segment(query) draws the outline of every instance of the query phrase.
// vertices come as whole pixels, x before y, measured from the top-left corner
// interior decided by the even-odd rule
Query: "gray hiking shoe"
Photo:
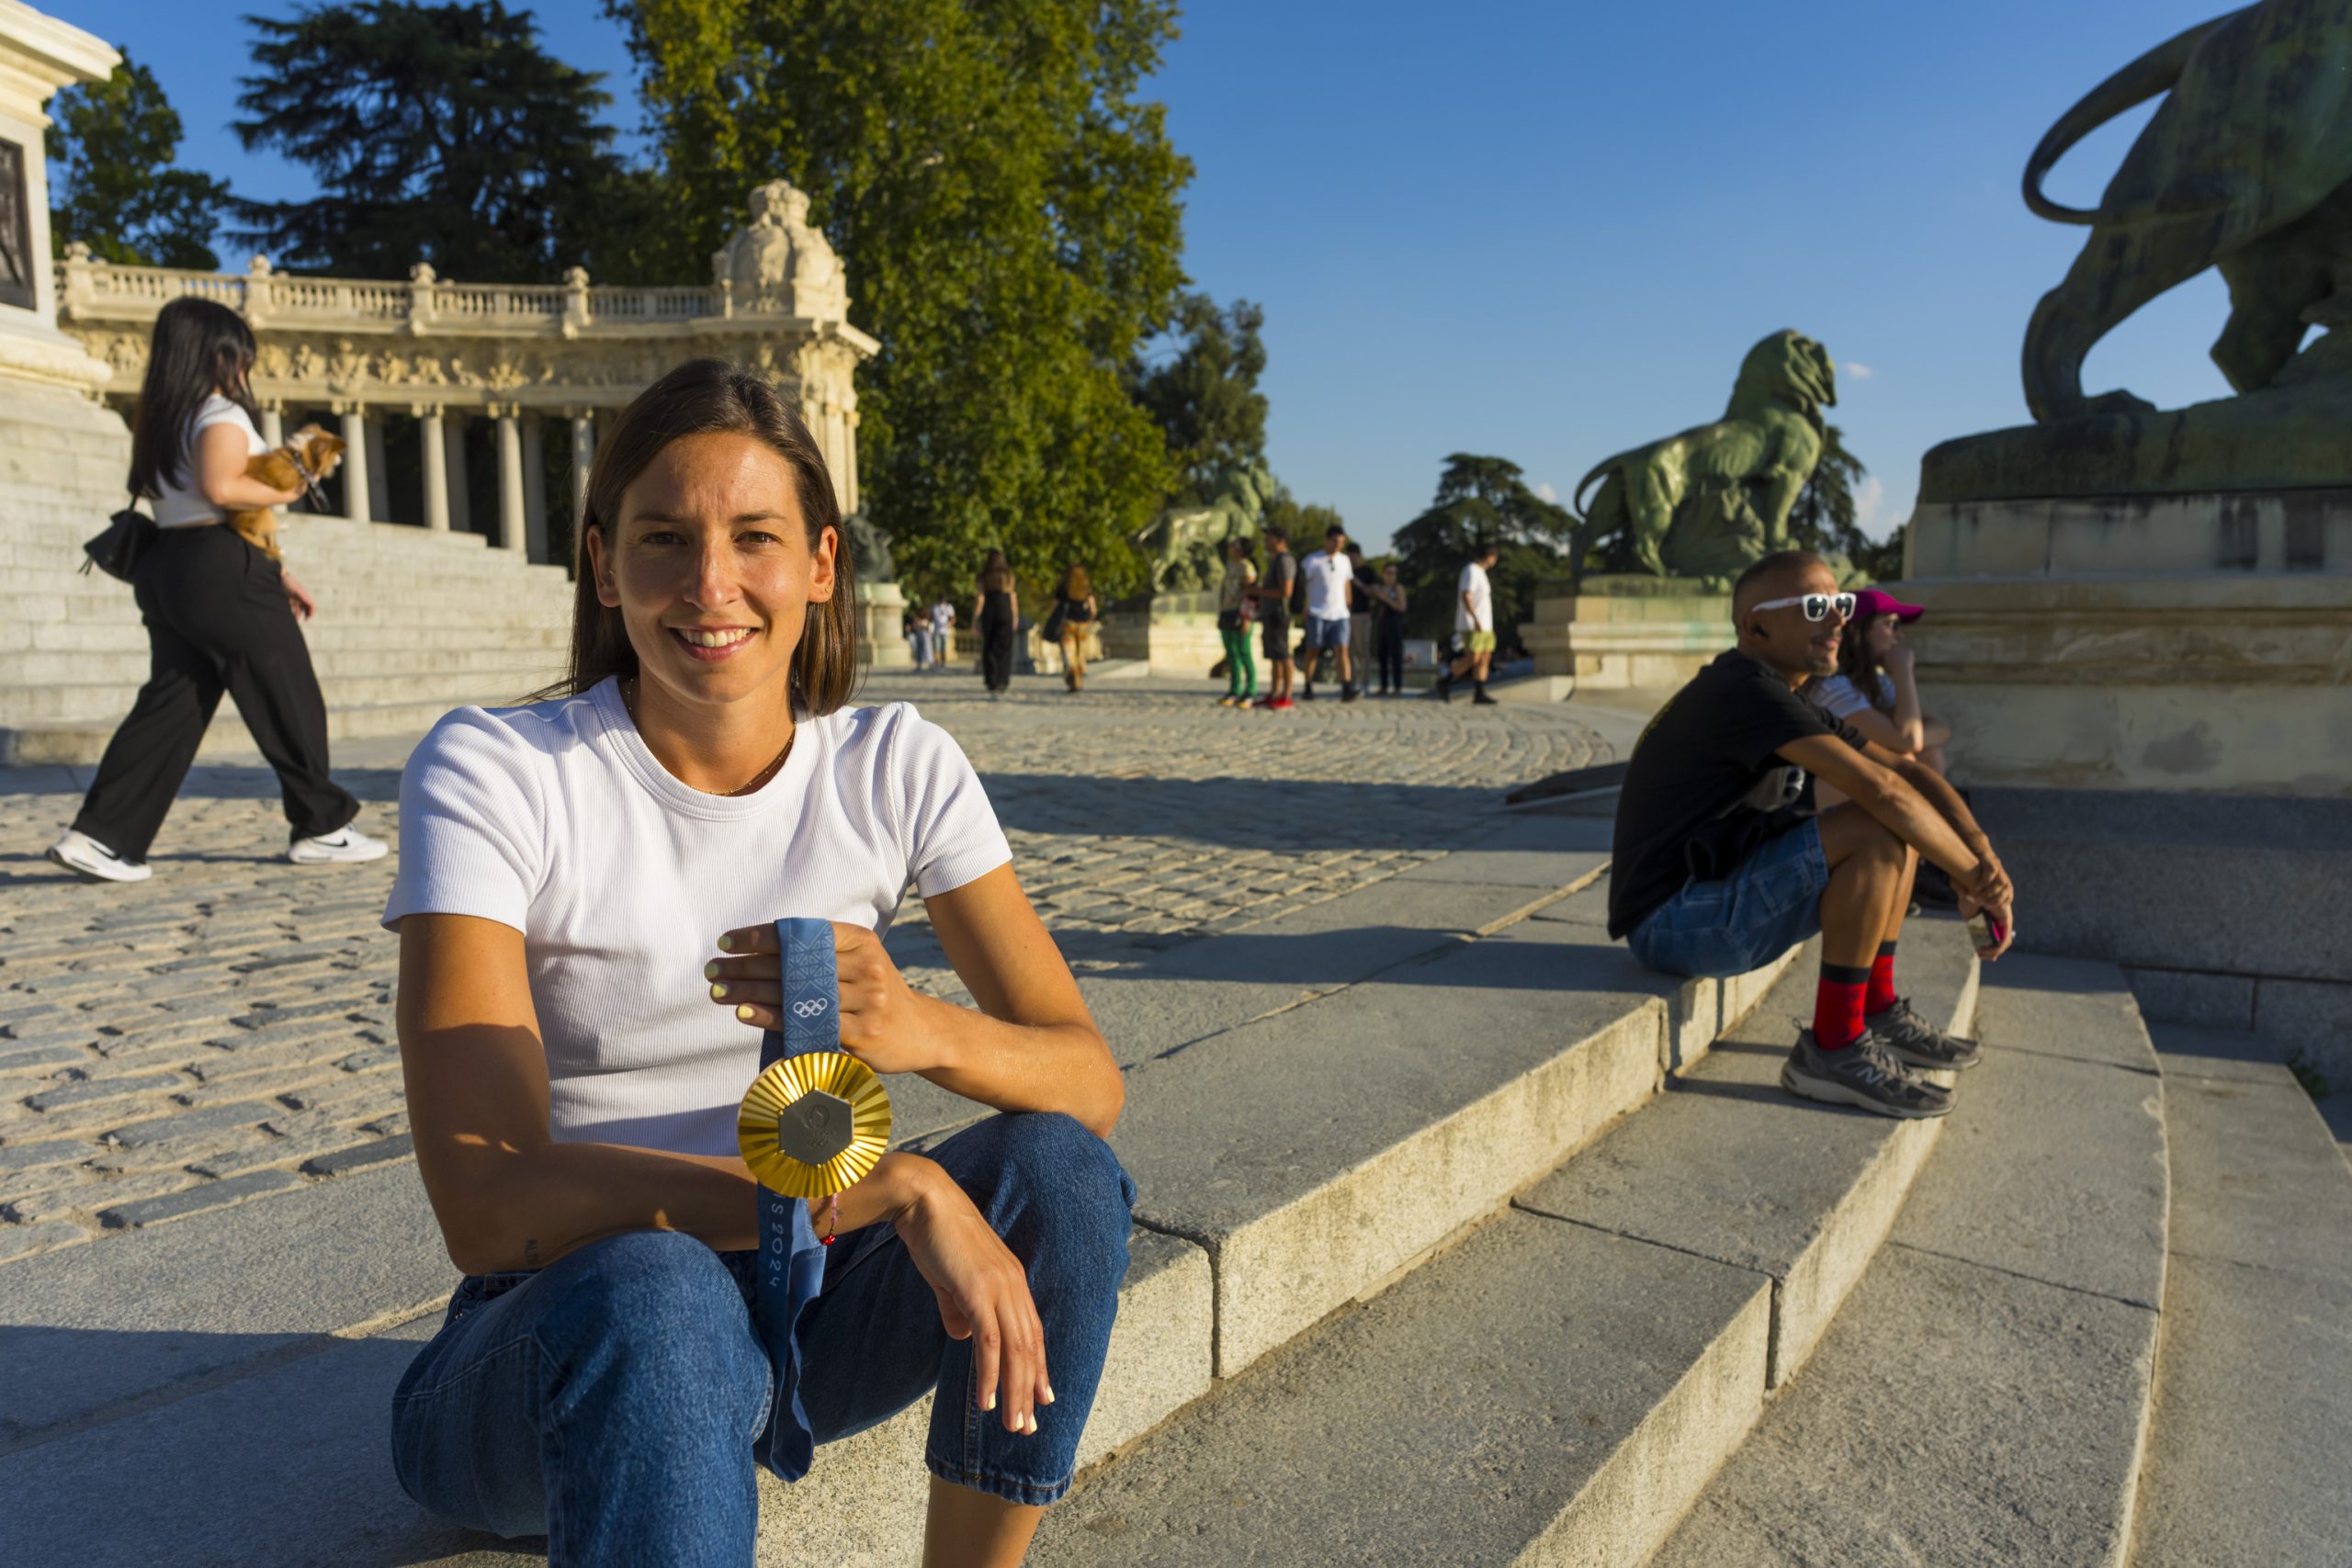
[[[1799,1097],[1828,1103],[1849,1105],[1899,1119],[1924,1119],[1947,1115],[1952,1104],[1949,1091],[1915,1075],[1890,1056],[1884,1038],[1870,1030],[1844,1049],[1827,1053],[1818,1048],[1812,1030],[1803,1029],[1780,1077],[1783,1089]]]
[[[1962,1070],[1975,1066],[1983,1057],[1977,1041],[1947,1033],[1912,1009],[1907,998],[1898,998],[1889,1010],[1867,1019],[1867,1027],[1884,1041],[1888,1053],[1903,1064],[1927,1071]]]

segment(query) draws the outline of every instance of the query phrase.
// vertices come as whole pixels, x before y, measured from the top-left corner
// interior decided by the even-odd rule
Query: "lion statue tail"
[[[2067,207],[2050,200],[2041,188],[2044,178],[2064,154],[2082,139],[2109,120],[2175,85],[2198,45],[2215,28],[2233,18],[2234,13],[2199,25],[2155,47],[2096,86],[2061,117],[2033,151],[2021,180],[2025,203],[2035,214],[2052,221],[2089,226],[2098,221],[2097,211]]]

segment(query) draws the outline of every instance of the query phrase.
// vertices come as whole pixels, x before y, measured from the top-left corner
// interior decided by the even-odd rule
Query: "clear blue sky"
[[[1175,142],[1199,167],[1187,198],[1187,266],[1199,288],[1266,307],[1272,464],[1301,499],[1332,503],[1375,543],[1425,505],[1446,453],[1500,454],[1562,492],[1609,453],[1720,414],[1741,354],[1764,333],[1792,326],[1822,340],[1841,367],[1837,421],[1872,472],[1865,513],[1879,533],[1907,516],[1922,452],[1945,437],[2023,422],[2016,360],[2034,300],[2064,274],[2083,233],[2033,219],[2017,196],[2023,161],[2046,127],[2081,94],[2143,50],[2227,6],[2219,0],[1973,0],[1967,6],[1696,0],[1677,6],[1471,1],[1442,8],[1377,0],[1198,0],[1158,83]],[[228,130],[249,35],[216,7],[151,0],[84,0],[57,13],[130,50],[153,68],[189,127],[182,159],[259,197],[300,195],[303,173],[243,152]],[[2129,321],[2089,362],[2089,390],[2125,385],[2166,407],[2227,393],[2206,355],[2227,302],[2210,273]],[[617,121],[634,127],[626,51],[588,0],[540,6],[550,49],[577,66],[611,72]],[[2051,184],[2059,198],[2091,206],[2146,110],[2079,146]]]

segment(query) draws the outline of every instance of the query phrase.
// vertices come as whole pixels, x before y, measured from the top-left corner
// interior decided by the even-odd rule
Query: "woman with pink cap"
[[[1919,757],[1941,773],[1948,773],[1944,750],[1951,738],[1950,724],[1924,711],[1916,685],[1914,651],[1902,638],[1901,628],[1921,618],[1925,608],[1905,604],[1874,587],[1858,592],[1852,628],[1839,640],[1838,673],[1810,684],[1806,694],[1824,709],[1889,749]]]

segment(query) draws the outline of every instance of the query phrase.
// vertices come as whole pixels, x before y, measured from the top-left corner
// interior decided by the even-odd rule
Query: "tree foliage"
[[[238,237],[266,247],[285,267],[366,277],[402,277],[421,259],[449,279],[494,282],[553,282],[562,267],[584,264],[592,272],[631,241],[650,194],[611,151],[613,130],[595,118],[611,101],[599,73],[578,71],[542,51],[532,14],[490,0],[428,6],[387,0],[312,6],[289,20],[247,17],[260,36],[239,103],[250,117],[233,125],[246,149],[270,148],[311,169],[321,189],[303,201],[239,204],[247,227]]]
[[[740,218],[750,187],[783,176],[801,186],[847,266],[854,321],[883,340],[883,353],[860,374],[861,474],[865,507],[890,534],[901,577],[921,592],[967,588],[986,547],[1003,547],[1024,574],[1084,558],[1106,595],[1136,586],[1143,566],[1127,545],[1175,486],[1164,436],[1123,381],[1138,343],[1171,320],[1180,286],[1180,194],[1193,169],[1168,143],[1162,106],[1137,97],[1175,29],[1173,0],[605,0],[629,30],[652,134],[662,152],[670,268],[692,276]]]
[[[44,141],[50,180],[52,252],[62,257],[66,243],[82,240],[101,259],[119,264],[211,270],[219,264],[209,243],[220,213],[232,199],[227,184],[201,173],[174,167],[184,126],[150,70],[125,51],[121,66],[104,81],[71,85],[56,95]]]
[[[1170,504],[1199,505],[1212,496],[1220,473],[1263,456],[1269,400],[1256,385],[1267,364],[1262,308],[1244,299],[1222,309],[1204,293],[1182,296],[1169,330],[1173,351],[1153,362],[1139,355],[1131,362],[1126,378],[1136,400],[1160,424],[1177,476]]]
[[[1394,542],[1408,598],[1408,626],[1417,635],[1443,639],[1453,632],[1458,575],[1482,541],[1495,542],[1499,556],[1490,574],[1499,643],[1509,647],[1520,625],[1532,619],[1536,587],[1542,581],[1565,575],[1576,524],[1568,511],[1530,491],[1518,466],[1501,457],[1455,453],[1447,457],[1430,507],[1396,532]]]
[[[1798,547],[1843,555],[1876,581],[1901,577],[1904,529],[1898,526],[1884,542],[1874,543],[1861,531],[1854,491],[1868,473],[1865,465],[1844,446],[1840,427],[1825,424],[1822,453],[1813,474],[1792,507],[1789,525],[1792,541]]]

